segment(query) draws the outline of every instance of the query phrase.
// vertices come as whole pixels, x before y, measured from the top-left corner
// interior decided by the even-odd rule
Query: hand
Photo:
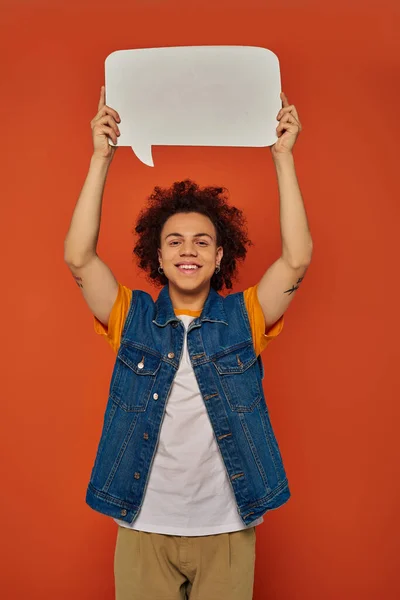
[[[98,113],[91,122],[93,142],[94,146],[94,155],[103,158],[112,159],[117,148],[109,144],[109,137],[116,145],[117,141],[117,137],[120,133],[117,122],[120,122],[120,118],[117,112],[106,105],[105,104],[105,88],[103,85],[101,88],[100,98],[98,106]]]
[[[278,113],[277,118],[280,122],[276,129],[278,138],[277,142],[273,145],[270,148],[273,158],[278,158],[284,154],[290,154],[300,131],[302,131],[302,127],[296,109],[294,105],[290,105],[286,96],[282,91],[280,95],[282,101],[283,107]]]

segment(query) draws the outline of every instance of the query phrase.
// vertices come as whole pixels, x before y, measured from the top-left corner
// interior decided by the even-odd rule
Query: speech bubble
[[[184,46],[180,47],[152,48],[115,51],[106,57],[105,65],[106,104],[118,112],[121,120],[117,146],[131,146],[137,157],[145,164],[153,167],[152,149],[153,145],[261,147],[272,145],[277,141],[276,128],[278,123],[276,116],[282,106],[280,95],[281,87],[279,60],[273,52],[265,48],[249,46]]]

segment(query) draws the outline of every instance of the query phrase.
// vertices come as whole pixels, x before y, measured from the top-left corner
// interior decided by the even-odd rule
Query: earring
[[[220,271],[220,267],[221,266],[217,265],[215,270],[215,274],[218,274]]]
[[[164,274],[164,272],[162,267],[161,265],[158,267],[158,271],[160,275]]]

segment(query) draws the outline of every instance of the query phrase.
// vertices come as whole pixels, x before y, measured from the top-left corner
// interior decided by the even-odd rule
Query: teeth
[[[187,269],[196,269],[199,268],[195,265],[180,265],[180,268]]]

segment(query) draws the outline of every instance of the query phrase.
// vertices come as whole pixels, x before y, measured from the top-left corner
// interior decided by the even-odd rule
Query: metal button
[[[138,366],[139,369],[143,369],[144,368],[144,364],[143,362],[139,362],[137,366]]]
[[[175,328],[179,325],[178,324],[177,322],[172,322],[172,327]]]
[[[149,436],[148,433],[144,433],[143,438],[146,440],[148,440]]]
[[[156,393],[153,394],[153,399],[156,400],[159,398],[158,394]]]
[[[134,477],[135,479],[139,479],[140,477],[140,473],[136,472],[135,471]]]
[[[172,352],[170,352],[169,354],[168,352],[168,357],[169,359],[173,359],[175,356],[176,355]]]
[[[122,509],[121,512],[121,516],[125,516],[127,515],[127,511],[126,509]]]

